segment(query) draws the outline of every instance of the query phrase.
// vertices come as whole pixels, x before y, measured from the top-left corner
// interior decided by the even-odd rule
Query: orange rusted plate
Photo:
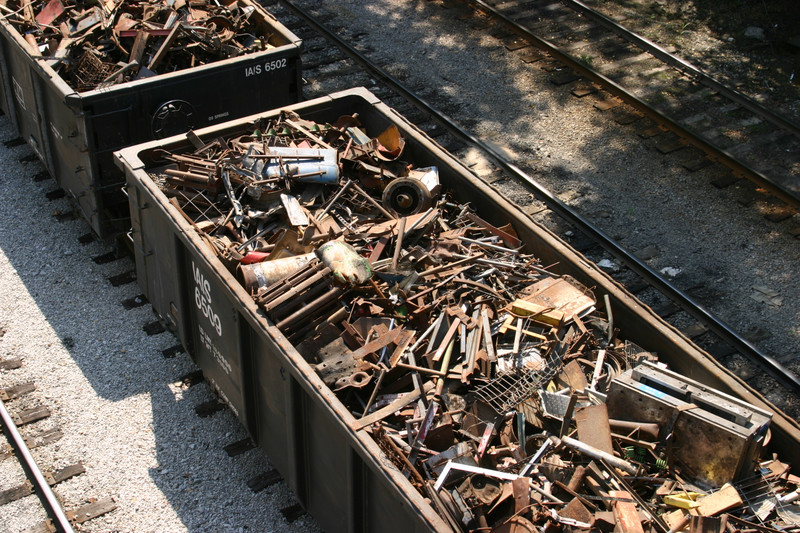
[[[613,507],[619,528],[621,533],[644,533],[644,532],[635,503],[632,501],[614,501]],[[631,494],[626,491],[610,491],[610,496],[624,500],[632,500]]]
[[[535,525],[525,518],[520,516],[517,516],[512,518],[507,522],[493,529],[492,528],[492,533],[535,533],[538,531]]]

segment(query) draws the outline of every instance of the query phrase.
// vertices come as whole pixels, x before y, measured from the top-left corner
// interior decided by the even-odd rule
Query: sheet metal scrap
[[[386,455],[457,531],[514,531],[617,530],[627,533],[680,531],[765,531],[798,529],[798,479],[778,459],[756,463],[771,416],[739,402],[723,402],[706,388],[691,397],[697,387],[657,365],[657,356],[623,338],[607,306],[574,279],[556,275],[527,252],[511,226],[498,227],[484,220],[467,204],[458,203],[438,182],[438,170],[427,161],[406,161],[403,140],[394,126],[371,137],[353,116],[343,116],[335,124],[319,124],[286,112],[279,119],[255,125],[247,134],[201,144],[194,153],[163,153],[169,165],[150,174],[165,193],[206,238],[210,246],[353,414],[353,430],[370,432]],[[712,433],[717,419],[741,426],[726,433],[746,440],[731,467],[716,464],[713,478],[698,471],[684,448]],[[670,416],[651,417],[646,406],[627,410],[624,405],[645,400],[671,406]]]
[[[255,5],[246,0],[219,3],[202,0],[152,0],[148,2],[127,2],[119,0],[100,0],[93,2],[70,0],[2,0],[0,4],[0,13],[23,35],[32,55],[46,60],[73,89],[81,92],[126,81],[172,72],[275,47],[282,44],[263,17],[257,15]]]

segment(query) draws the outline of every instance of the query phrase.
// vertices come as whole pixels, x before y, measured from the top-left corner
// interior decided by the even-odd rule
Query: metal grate
[[[541,389],[555,376],[560,367],[560,358],[556,360],[546,360],[543,368],[539,370],[532,370],[518,365],[515,369],[499,374],[495,379],[477,389],[475,393],[478,397],[489,405],[499,414],[505,414],[536,394]],[[524,357],[525,352],[524,348],[517,357]]]
[[[88,91],[94,89],[109,76],[114,72],[117,67],[113,64],[107,64],[103,62],[91,51],[87,50],[78,60],[76,64],[74,78],[77,92]]]
[[[197,189],[185,187],[174,187],[167,184],[162,175],[150,173],[150,177],[154,182],[168,197],[174,197],[177,201],[181,209],[189,216],[191,216],[195,223],[206,221],[214,223],[226,217],[226,214],[217,207],[217,202],[205,192],[201,189]]]
[[[196,212],[201,216],[194,221],[198,222],[202,220],[211,221],[220,217],[225,217],[225,215],[202,191],[185,189],[176,191],[183,209]]]
[[[741,481],[735,485],[745,504],[737,514],[746,520],[760,524],[766,527],[775,527],[776,521],[780,529],[786,531],[794,531],[800,529],[800,512],[798,512],[798,506],[794,505],[781,503],[772,480],[761,474]]]

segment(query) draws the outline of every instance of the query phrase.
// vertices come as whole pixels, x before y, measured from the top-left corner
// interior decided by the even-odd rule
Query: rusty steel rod
[[[340,295],[344,291],[339,287],[332,287],[332,288],[319,297],[312,301],[281,321],[276,325],[280,330],[306,315],[311,314],[320,309],[332,300]]]

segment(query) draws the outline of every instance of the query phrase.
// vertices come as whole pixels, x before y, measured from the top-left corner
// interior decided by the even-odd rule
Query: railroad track
[[[0,507],[17,507],[9,513],[21,511],[31,516],[39,515],[44,519],[27,529],[26,533],[46,532],[73,533],[73,524],[81,524],[114,510],[116,505],[111,497],[98,499],[88,498],[88,503],[66,511],[51,487],[85,473],[85,468],[82,461],[61,467],[41,469],[30,449],[54,445],[62,436],[62,431],[51,423],[47,428],[38,423],[51,417],[51,410],[38,400],[30,401],[30,395],[37,389],[32,382],[20,382],[14,385],[0,389],[0,420],[5,441],[0,447],[0,462],[16,458],[19,465],[19,475],[5,477],[9,485],[0,487]],[[12,371],[23,367],[21,358],[8,358],[0,362],[0,369]]]
[[[555,59],[567,67],[554,72],[552,79],[555,84],[570,84],[574,92],[584,94],[601,88],[673,133],[659,143],[659,150],[667,154],[692,144],[703,153],[684,158],[680,163],[692,171],[717,161],[729,168],[735,178],[747,178],[796,208],[800,203],[800,124],[785,114],[774,111],[661,46],[624,27],[625,19],[618,21],[603,15],[578,0],[541,1],[497,0],[465,0],[465,4],[471,5],[508,29],[509,35],[502,36],[516,51],[532,47],[544,53],[537,58],[535,51],[527,50],[529,61]]]
[[[464,101],[449,97],[407,71],[407,65],[390,65],[396,76],[380,66],[388,59],[373,50],[367,27],[376,27],[366,20],[359,23],[331,8],[302,1],[290,2],[265,3],[286,25],[303,38],[306,45],[304,64],[305,96],[312,97],[356,85],[364,85],[408,117],[447,149],[475,168],[490,168],[483,177],[513,199],[536,219],[552,229],[593,261],[599,264],[664,318],[789,413],[798,413],[797,393],[800,383],[795,373],[783,365],[784,357],[779,358],[759,347],[771,334],[759,328],[744,335],[717,317],[708,307],[730,295],[713,285],[708,272],[679,279],[654,270],[649,263],[667,244],[662,242],[630,252],[624,244],[630,235],[616,231],[613,240],[597,221],[584,216],[580,210],[539,184],[540,173],[506,154],[510,151],[469,132],[475,121],[463,113]],[[458,2],[427,2],[426,10],[443,9],[442,19],[456,20],[475,33],[490,31],[502,43],[507,54],[525,53],[506,27],[489,24],[485,15],[455,7]],[[638,122],[627,134],[638,142],[667,143],[662,139],[653,142],[650,135],[641,135],[641,129],[659,129],[631,107],[621,104],[613,95],[601,94],[599,100],[609,104],[586,107],[595,112],[612,110],[603,117],[617,129]],[[568,83],[554,83],[553,79],[565,66],[528,49],[540,64],[531,66],[548,84],[570,95],[569,83],[581,81],[575,77]],[[689,164],[685,158],[664,155],[682,178],[709,166],[704,153],[693,151],[689,156],[704,162]],[[733,183],[737,180],[715,172],[717,182]],[[477,146],[486,159],[476,163],[474,152]],[[674,271],[693,268],[676,261]],[[773,223],[785,223],[785,216],[774,216]],[[467,84],[452,83],[452,93]],[[461,125],[440,110],[457,115]],[[589,88],[579,96],[597,93],[596,88]],[[756,315],[745,318],[758,325]],[[703,179],[696,188],[709,187]],[[674,151],[655,148],[663,155]],[[727,166],[722,174],[729,177],[731,171]],[[761,204],[758,213],[768,212]],[[522,60],[529,65],[535,62]]]

